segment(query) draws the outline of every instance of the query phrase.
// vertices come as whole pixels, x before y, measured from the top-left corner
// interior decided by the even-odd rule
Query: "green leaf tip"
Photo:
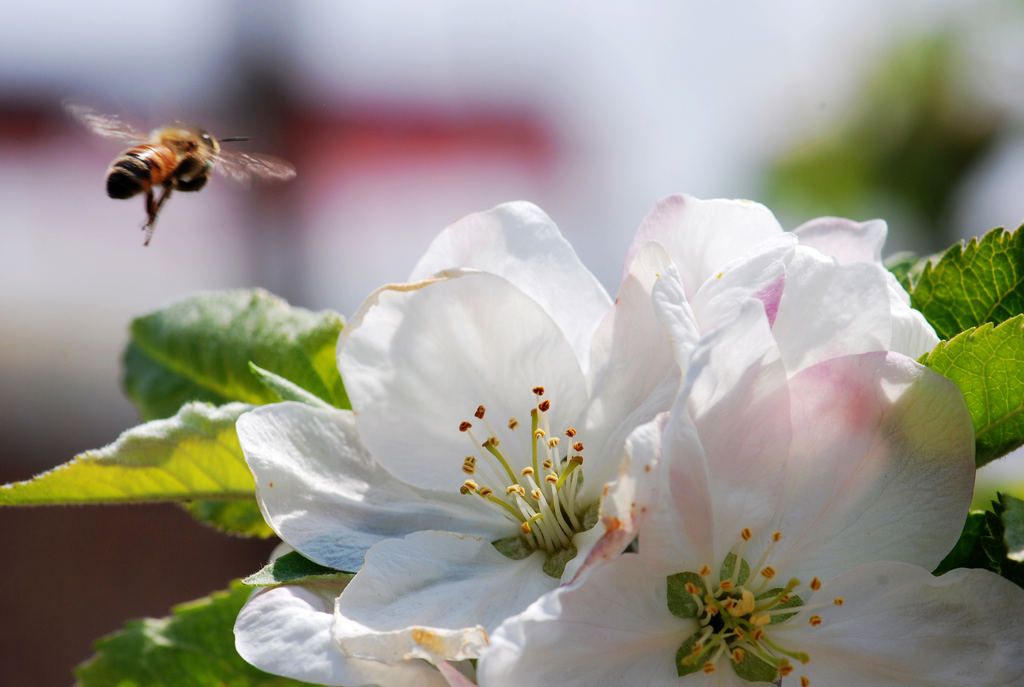
[[[235,420],[252,407],[248,404],[234,403],[218,407],[195,402],[186,405],[172,418],[151,421],[123,432],[114,442],[100,449],[84,452],[66,463],[29,480],[0,487],[0,505],[35,505],[180,501],[203,499],[254,499],[254,482],[241,451],[235,430]]]
[[[962,331],[988,323],[999,324],[1024,312],[1024,230],[1008,231],[998,227],[981,238],[956,244],[939,257],[925,265],[911,292],[911,302],[914,308],[921,311],[942,339],[950,339]]]
[[[347,583],[355,574],[336,570],[316,563],[306,558],[296,551],[292,551],[279,557],[254,574],[243,579],[241,583],[251,586],[275,586],[285,584],[296,584],[314,581],[335,580],[340,583]]]
[[[315,312],[293,306],[266,291],[254,289],[202,293],[133,320],[130,328],[131,338],[124,354],[124,388],[146,419],[170,416],[185,402],[198,399],[221,404],[233,400],[257,405],[278,401],[282,397],[265,376],[254,375],[249,362],[277,378],[284,380],[331,405],[344,408],[350,406],[336,365],[335,348],[344,323],[342,316],[329,311]]]
[[[967,330],[946,341],[940,342],[931,352],[921,356],[920,363],[952,380],[963,393],[975,427],[976,465],[980,467],[1024,444],[1024,315],[1018,315],[997,326],[987,324]]]

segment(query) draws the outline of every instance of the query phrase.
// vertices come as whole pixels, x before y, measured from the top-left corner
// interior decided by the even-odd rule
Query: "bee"
[[[221,150],[221,143],[249,140],[245,137],[215,138],[206,131],[198,128],[175,125],[158,128],[147,137],[117,116],[101,114],[86,106],[67,103],[66,108],[71,115],[94,133],[104,137],[132,144],[113,161],[107,171],[106,184],[108,197],[123,200],[144,192],[147,218],[141,229],[145,232],[144,245],[148,245],[154,232],[157,215],[173,190],[189,192],[199,191],[206,185],[212,172],[222,173],[244,184],[255,178],[273,181],[285,181],[295,176],[295,168],[289,163],[273,156]],[[153,190],[158,187],[163,189],[158,199]]]

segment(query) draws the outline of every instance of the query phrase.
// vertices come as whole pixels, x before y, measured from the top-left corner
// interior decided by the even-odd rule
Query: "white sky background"
[[[738,0],[730,2],[482,2],[475,0],[340,2],[22,2],[7,9],[0,27],[0,105],[29,97],[68,98],[152,115],[204,108],[218,112],[218,93],[236,78],[232,58],[241,49],[276,56],[292,97],[322,111],[343,110],[348,103],[380,102],[450,114],[481,104],[528,109],[554,130],[559,149],[554,173],[540,180],[515,165],[452,161],[435,169],[390,170],[388,178],[297,177],[303,242],[295,249],[300,262],[276,267],[289,273],[298,304],[351,314],[373,287],[404,278],[433,235],[448,222],[501,201],[527,197],[549,212],[608,290],[615,291],[624,250],[641,218],[660,196],[680,190],[704,197],[755,195],[764,164],[788,145],[839,120],[864,72],[896,43],[949,23],[973,36],[981,89],[990,99],[1020,99],[1023,42],[997,17],[1019,10],[1019,4],[962,0]],[[102,193],[102,173],[118,148],[89,139],[70,127],[45,147],[0,149],[0,419],[0,436],[29,441],[59,413],[68,434],[99,445],[136,421],[119,390],[119,359],[128,319],[204,288],[276,284],[274,275],[255,273],[246,259],[245,193],[215,182],[195,197],[170,199],[151,247],[141,249],[142,202],[109,201]],[[1010,141],[975,181],[960,220],[965,228],[1021,223],[1024,145]],[[38,469],[64,460],[39,439]]]

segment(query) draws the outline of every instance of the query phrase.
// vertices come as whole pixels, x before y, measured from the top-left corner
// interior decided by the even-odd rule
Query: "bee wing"
[[[127,143],[135,143],[146,140],[149,136],[139,131],[116,115],[108,115],[102,114],[87,106],[73,103],[66,103],[65,108],[74,118],[97,135]]]
[[[271,181],[285,181],[297,175],[294,166],[282,159],[270,155],[246,153],[234,151],[220,151],[214,170],[224,174],[243,184],[247,184],[255,178]]]

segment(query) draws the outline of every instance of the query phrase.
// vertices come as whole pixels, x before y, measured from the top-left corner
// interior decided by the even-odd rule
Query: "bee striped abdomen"
[[[166,146],[151,144],[141,144],[124,151],[110,166],[107,177],[107,192],[109,197],[119,199],[128,198],[162,183],[171,175],[177,163],[177,157],[171,149]]]

